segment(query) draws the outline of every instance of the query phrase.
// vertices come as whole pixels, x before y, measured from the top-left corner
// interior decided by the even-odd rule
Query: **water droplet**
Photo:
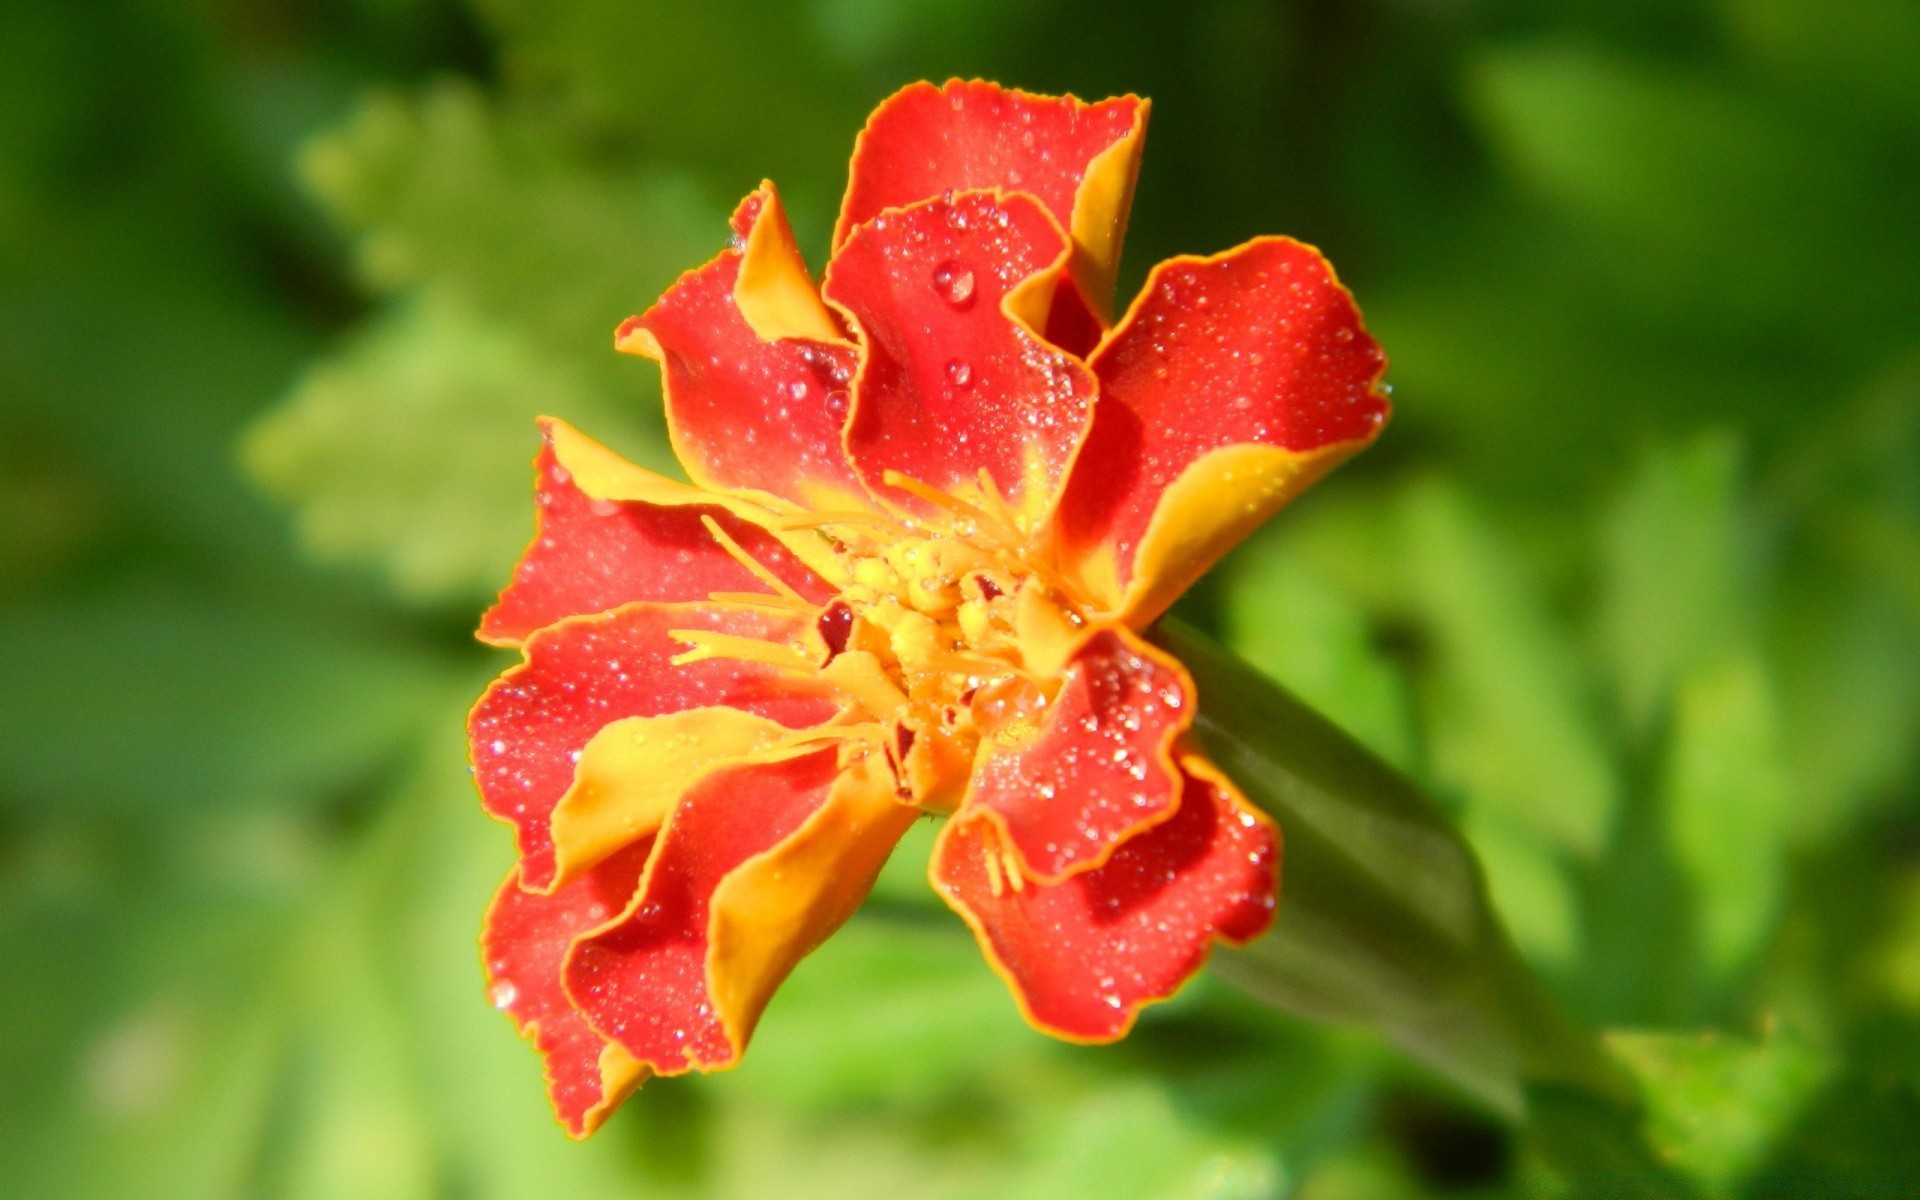
[[[956,309],[964,310],[970,306],[974,298],[976,281],[973,270],[954,260],[945,260],[935,268],[932,278],[933,286],[938,294]]]
[[[971,367],[965,360],[956,358],[948,361],[945,365],[945,375],[950,385],[957,389],[965,389],[970,386],[972,379]]]
[[[809,391],[808,384],[803,380],[794,380],[787,383],[785,389],[788,396],[795,401],[800,401],[806,398]]]
[[[496,1009],[504,1011],[512,1006],[517,999],[517,988],[512,982],[505,980],[499,980],[492,985],[489,992],[491,1002]]]

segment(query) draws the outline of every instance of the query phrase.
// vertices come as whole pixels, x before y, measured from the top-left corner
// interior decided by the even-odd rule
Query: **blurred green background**
[[[1200,0],[1185,4],[964,0],[645,0],[11,0],[0,23],[0,625],[0,1192],[17,1197],[1297,1197],[1308,1200],[1551,1194],[1554,1183],[1527,1141],[1365,1034],[1281,1018],[1205,977],[1114,1049],[1067,1048],[1027,1031],[965,932],[927,894],[911,842],[867,909],[778,996],[742,1069],[645,1088],[592,1144],[570,1145],[546,1116],[536,1060],[484,1001],[473,944],[482,904],[510,861],[509,835],[479,812],[462,763],[463,708],[507,658],[467,636],[530,531],[531,417],[553,411],[652,466],[667,466],[652,366],[610,352],[610,328],[719,246],[731,202],[772,175],[818,264],[856,130],[876,100],[909,79],[981,74],[1032,89],[1155,98],[1128,268],[1277,231],[1318,243],[1338,266],[1392,357],[1397,417],[1377,447],[1279,518],[1189,597],[1184,610],[1428,786],[1470,834],[1515,939],[1572,1010],[1606,1030],[1641,1082],[1669,1189],[1711,1196],[1895,1195],[1920,1182],[1920,7],[1907,0]]]

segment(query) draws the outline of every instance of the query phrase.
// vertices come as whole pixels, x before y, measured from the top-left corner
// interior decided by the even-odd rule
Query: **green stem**
[[[1317,1019],[1366,1025],[1514,1121],[1541,1119],[1543,1109],[1606,1114],[1602,1122],[1638,1140],[1634,1086],[1592,1033],[1568,1017],[1517,953],[1490,905],[1476,857],[1453,824],[1407,779],[1286,691],[1192,629],[1168,621],[1155,635],[1193,671],[1202,698],[1196,728],[1208,752],[1254,802],[1276,818],[1285,840],[1281,912],[1272,931],[1243,950],[1224,952],[1215,959],[1216,972],[1271,1006]],[[1563,1169],[1615,1171],[1620,1161],[1645,1159],[1637,1145],[1622,1149],[1613,1137],[1607,1156],[1575,1148]],[[1552,1138],[1554,1144],[1584,1145],[1595,1138]]]

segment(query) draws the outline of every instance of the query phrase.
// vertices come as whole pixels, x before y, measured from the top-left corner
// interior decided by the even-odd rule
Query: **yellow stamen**
[[[1012,509],[987,468],[981,467],[977,474],[984,504],[983,512],[991,518],[1004,534],[1009,544],[1016,544],[1024,539]]]
[[[818,608],[802,599],[756,593],[722,591],[709,593],[709,601],[718,605],[769,610],[789,613],[797,611],[807,614],[818,612]]]
[[[1005,874],[1008,883],[1016,893],[1024,892],[1025,882],[1015,851],[1010,846],[1002,845],[998,848],[1001,861],[1001,867]],[[992,861],[991,855],[988,862]]]
[[[886,726],[875,723],[859,723],[839,726],[825,726],[798,732],[778,740],[762,748],[757,754],[768,759],[790,757],[817,744],[857,741],[882,744],[887,734]]]
[[[988,848],[983,858],[988,877],[990,894],[997,899],[1004,894],[1005,888],[1000,869],[998,850],[997,846]]]
[[[888,470],[883,473],[883,481],[889,486],[906,492],[932,505],[979,524],[990,525],[995,523],[988,515],[976,506],[895,470]]]
[[[776,526],[782,531],[798,531],[836,525],[863,526],[878,528],[896,534],[905,532],[899,524],[880,514],[855,511],[828,511],[797,516],[780,521]]]
[[[676,666],[712,659],[732,659],[760,663],[778,668],[813,673],[815,668],[805,655],[786,644],[708,630],[684,629],[668,631],[669,636],[692,647],[687,651],[674,657],[671,662]]]
[[[702,514],[701,522],[719,545],[745,569],[763,582],[775,593],[805,607],[809,611],[815,611],[815,607],[805,600],[798,592],[750,555],[709,516]]]

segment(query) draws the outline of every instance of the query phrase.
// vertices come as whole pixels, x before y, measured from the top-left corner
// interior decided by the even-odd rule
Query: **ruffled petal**
[[[1239,796],[1216,769],[1199,757],[1185,757],[1181,805],[1172,817],[1127,841],[1104,866],[1051,885],[1019,878],[1006,870],[1007,852],[990,820],[950,820],[936,847],[931,873],[934,886],[973,929],[986,958],[1011,986],[1024,1015],[1041,1030],[1072,1041],[1107,1042],[1125,1035],[1143,1004],[1166,998],[1202,965],[1214,938],[1239,945],[1263,933],[1272,920],[1278,864],[1278,831]]]
[[[1083,364],[1035,335],[1067,256],[1067,242],[1058,224],[1029,196],[968,192],[889,212],[856,229],[829,266],[823,292],[857,326],[864,350],[847,437],[848,453],[869,490],[911,509],[913,499],[885,482],[891,470],[943,491],[977,492],[982,469],[1018,512],[1035,519],[1050,507],[1090,418],[1095,383]]]
[[[855,228],[884,212],[948,193],[997,189],[1033,195],[1072,236],[1075,246],[1072,273],[1096,312],[1109,312],[1112,283],[1130,208],[1149,108],[1147,101],[1131,95],[1090,104],[1074,98],[1035,95],[984,82],[955,80],[940,87],[924,82],[909,85],[878,105],[855,144],[849,183],[834,237],[836,249],[851,237]]]
[[[743,764],[712,774],[681,800],[661,834],[641,890],[619,922],[578,942],[568,960],[564,974],[568,993],[596,1028],[657,1074],[730,1067],[744,1049],[767,999],[796,963],[847,918],[865,896],[884,859],[918,813],[894,801],[888,776],[869,761],[841,768],[836,747],[794,757]]]
[[[1290,498],[1375,437],[1389,410],[1377,386],[1386,366],[1380,347],[1365,331],[1351,297],[1316,250],[1286,238],[1261,238],[1212,258],[1177,258],[1156,266],[1134,305],[1090,360],[1102,390],[1094,421],[1055,519],[1061,557],[1109,610],[1139,628],[1152,620],[1222,554]]]
[[[824,602],[832,590],[771,534],[700,493],[677,505],[599,498],[581,489],[561,453],[579,458],[586,440],[558,422],[542,421],[542,447],[536,459],[536,533],[517,566],[511,583],[481,621],[479,637],[494,644],[516,645],[534,631],[570,616],[603,612],[633,601],[683,602],[703,600],[718,591],[766,591],[765,585],[714,539],[704,522],[712,521],[755,560],[810,599]],[[680,487],[660,479],[663,491]]]
[[[1037,732],[1015,741],[1002,734],[984,744],[960,815],[996,821],[1025,878],[1048,882],[1100,866],[1128,839],[1173,815],[1179,805],[1181,778],[1173,747],[1192,722],[1193,686],[1181,664],[1119,627],[1107,627],[1086,638],[1068,659],[1059,691]]]
[[[838,709],[828,687],[811,677],[772,665],[718,657],[672,665],[689,647],[676,633],[698,630],[779,643],[801,640],[806,623],[780,614],[710,606],[637,603],[596,616],[573,618],[534,633],[523,646],[525,661],[496,680],[482,696],[468,720],[475,776],[487,811],[515,826],[524,886],[537,890],[551,889],[557,879],[551,820],[555,808],[574,783],[576,765],[597,733],[614,722],[707,707],[730,707],[797,729],[823,723]]]
[[[676,453],[692,480],[704,488],[766,494],[816,510],[869,505],[846,462],[840,443],[856,351],[844,338],[819,336],[761,336],[735,298],[737,285],[747,283],[748,306],[768,334],[831,333],[835,328],[824,306],[809,320],[806,298],[813,293],[771,184],[764,184],[737,209],[733,224],[740,244],[680,278],[650,310],[621,324],[615,336],[618,349],[656,359],[661,364],[669,428]],[[742,265],[751,253],[751,273]]]
[[[543,1057],[550,1098],[556,1114],[571,1136],[581,1139],[594,1131],[617,1104],[645,1078],[647,1069],[618,1046],[597,1034],[564,993],[561,974],[566,953],[577,937],[603,924],[627,906],[642,874],[651,842],[632,845],[576,881],[546,896],[519,888],[517,871],[511,873],[489,906],[480,946],[491,998]]]

